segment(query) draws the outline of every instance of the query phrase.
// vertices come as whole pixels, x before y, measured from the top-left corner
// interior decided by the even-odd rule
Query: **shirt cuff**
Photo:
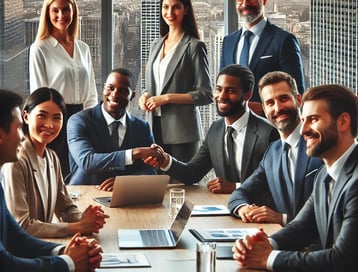
[[[52,257],[53,256],[57,256],[61,254],[59,253],[64,250],[65,246],[63,245],[59,245],[55,247],[54,247],[51,252]]]
[[[74,262],[70,256],[68,255],[60,255],[59,257],[63,259],[66,263],[68,265],[69,271],[70,272],[75,272],[75,266]]]
[[[282,214],[282,221],[284,226],[287,225],[287,214]]]
[[[277,256],[280,252],[279,250],[274,250],[269,254],[266,265],[266,269],[269,271],[273,271],[273,265],[275,260]]]
[[[132,165],[133,163],[132,153],[132,149],[129,149],[125,151],[125,163],[126,167],[128,165]]]
[[[172,164],[172,156],[169,155],[169,161],[168,165],[164,168],[160,168],[161,170],[165,172],[169,170],[171,168]]]
[[[241,204],[236,207],[233,212],[233,213],[236,217],[241,218],[238,213],[239,208],[241,208],[243,206],[250,205],[246,203],[242,204]]]

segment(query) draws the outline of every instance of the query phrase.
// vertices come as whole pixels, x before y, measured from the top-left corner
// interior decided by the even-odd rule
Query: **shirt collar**
[[[264,18],[250,29],[249,30],[257,36],[260,37],[265,27],[267,22],[267,18],[265,16]],[[248,30],[244,24],[243,23],[242,30],[242,34]]]
[[[301,135],[300,136],[300,131],[302,123],[300,122],[287,138],[284,140],[282,140],[282,146],[285,142],[287,143],[291,146],[289,147],[298,147]]]
[[[340,158],[333,163],[330,167],[327,167],[327,173],[331,176],[333,180],[337,181],[341,172],[343,168],[345,163],[347,160],[349,156],[357,145],[357,142],[355,141]]]
[[[114,119],[104,108],[103,104],[102,102],[101,109],[101,110],[103,114],[105,120],[107,124],[107,126],[109,126],[115,121],[120,121],[123,127],[126,127],[126,117],[127,113],[125,112],[122,117],[118,119]]]
[[[228,126],[232,126],[236,131],[240,131],[241,129],[246,127],[248,123],[249,115],[248,103],[246,101],[245,110],[245,111],[243,115],[237,120],[233,123],[234,124],[229,125],[225,122],[226,128],[226,130]]]

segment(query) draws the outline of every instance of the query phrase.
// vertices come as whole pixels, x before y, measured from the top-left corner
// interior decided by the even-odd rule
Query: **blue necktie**
[[[244,34],[244,43],[240,56],[239,64],[243,65],[247,67],[249,66],[249,58],[250,44],[250,40],[249,42],[250,37],[253,33],[252,32],[247,30]]]

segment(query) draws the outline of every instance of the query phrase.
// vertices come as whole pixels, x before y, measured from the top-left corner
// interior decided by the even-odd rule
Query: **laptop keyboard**
[[[140,230],[140,234],[143,244],[143,245],[148,246],[162,245],[166,246],[167,244],[168,246],[170,245],[168,241],[167,240],[166,231],[164,230]]]

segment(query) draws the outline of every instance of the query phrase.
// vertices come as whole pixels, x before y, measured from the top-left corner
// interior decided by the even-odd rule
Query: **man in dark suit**
[[[302,94],[305,88],[302,62],[300,49],[298,40],[295,36],[272,24],[264,15],[264,10],[267,0],[236,0],[236,6],[238,14],[245,24],[238,30],[229,35],[224,37],[223,41],[220,67],[222,68],[230,64],[237,63],[248,66],[254,74],[256,82],[251,101],[256,102],[260,102],[258,91],[258,80],[267,73],[273,71],[285,71],[294,77],[299,91]],[[240,57],[244,47],[245,33],[249,30],[252,34],[249,38],[249,45],[248,64],[240,63]]]
[[[218,114],[223,117],[212,124],[204,141],[197,154],[187,163],[182,162],[164,153],[165,160],[161,166],[161,169],[174,178],[186,184],[191,184],[199,182],[213,167],[217,177],[208,183],[208,189],[214,193],[230,193],[235,189],[237,184],[244,180],[257,166],[269,144],[278,138],[278,133],[265,119],[258,116],[250,111],[247,106],[247,102],[251,96],[254,83],[254,78],[252,73],[247,67],[239,65],[230,65],[221,70],[217,77],[214,95]],[[230,161],[228,159],[228,151],[226,146],[228,134],[228,127],[234,128],[233,137],[234,142],[235,158]],[[152,166],[158,166],[153,162]],[[233,170],[235,175],[230,172]],[[146,163],[151,160],[145,160]]]
[[[103,101],[95,107],[77,113],[69,118],[67,128],[67,133],[70,155],[70,165],[71,171],[70,184],[86,184],[99,185],[105,181],[113,185],[113,177],[120,175],[133,175],[156,174],[155,169],[143,163],[141,159],[149,155],[154,156],[159,156],[155,149],[148,149],[140,147],[147,147],[154,143],[152,132],[148,123],[129,114],[126,110],[128,103],[134,98],[135,94],[131,89],[131,85],[132,75],[128,70],[119,68],[112,71],[107,78],[103,91]],[[113,128],[114,124],[119,124],[118,128]],[[113,141],[113,133],[117,134]]]
[[[28,234],[20,227],[7,208],[2,185],[5,181],[0,171],[0,267],[1,271],[12,272],[22,271],[41,272],[49,271],[58,272],[76,271],[80,272],[93,271],[100,263],[102,249],[94,239],[88,239],[77,234],[73,237],[67,247],[59,244],[46,242],[33,237]],[[17,161],[20,147],[20,143],[23,139],[22,126],[22,120],[19,106],[23,103],[20,96],[12,92],[4,90],[0,90],[0,168],[4,163]]]
[[[312,194],[296,217],[285,227],[268,238],[263,231],[254,236],[248,236],[243,239],[236,241],[234,248],[234,258],[243,266],[276,271],[311,271],[350,272],[357,271],[358,233],[358,145],[355,139],[357,135],[358,111],[358,98],[352,91],[342,85],[324,85],[308,89],[303,96],[302,118],[303,122],[301,133],[307,143],[307,155],[312,156],[320,156],[324,162],[324,166],[317,173]],[[314,251],[303,251],[302,249],[317,239],[321,241],[322,250]]]
[[[263,109],[268,120],[276,127],[280,134],[281,139],[276,141],[270,145],[258,167],[231,196],[229,203],[229,208],[234,215],[239,217],[245,222],[259,222],[278,223],[283,225],[292,220],[297,213],[302,207],[312,191],[314,177],[322,162],[321,158],[311,158],[306,155],[306,144],[299,132],[301,125],[299,110],[301,103],[301,95],[298,93],[295,81],[290,75],[284,72],[270,72],[263,77],[259,83],[259,93],[262,101]],[[284,143],[289,144],[290,148],[288,152],[290,164],[289,177],[285,176],[280,165],[280,160]],[[261,195],[270,195],[272,199],[262,200]]]

